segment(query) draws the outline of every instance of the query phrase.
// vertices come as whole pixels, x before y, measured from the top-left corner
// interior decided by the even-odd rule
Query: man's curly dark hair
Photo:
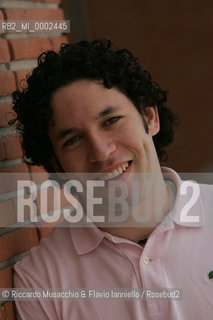
[[[126,49],[119,50],[114,48],[110,40],[103,39],[90,42],[86,41],[82,41],[72,44],[62,44],[59,53],[52,51],[47,51],[41,54],[38,59],[38,66],[33,70],[32,75],[27,76],[27,86],[21,91],[17,91],[13,93],[13,109],[16,113],[16,118],[11,121],[11,123],[18,122],[22,135],[22,144],[26,161],[30,165],[41,165],[49,172],[54,172],[51,162],[54,156],[54,152],[48,134],[48,125],[53,113],[50,103],[52,94],[58,89],[77,80],[83,79],[102,80],[105,87],[110,88],[115,87],[121,92],[129,98],[141,114],[145,114],[147,106],[153,106],[157,105],[158,109],[161,127],[159,133],[153,138],[157,153],[160,160],[167,158],[167,154],[163,148],[170,144],[174,139],[173,125],[177,123],[177,117],[165,104],[167,100],[167,91],[161,89],[157,83],[152,81],[150,73],[144,69],[139,61],[131,52]]]

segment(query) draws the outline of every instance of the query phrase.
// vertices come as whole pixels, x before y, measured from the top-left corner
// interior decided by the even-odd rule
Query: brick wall
[[[47,50],[52,49],[58,51],[60,42],[67,42],[66,36],[60,33],[1,33],[0,36],[0,173],[1,177],[0,188],[0,284],[1,288],[9,288],[13,286],[12,281],[12,266],[17,261],[33,246],[37,245],[41,237],[45,236],[49,231],[49,229],[40,229],[36,226],[28,228],[17,228],[15,224],[16,220],[16,199],[15,184],[12,189],[11,179],[15,178],[15,173],[24,175],[26,179],[35,179],[36,172],[43,172],[40,168],[27,166],[22,159],[22,152],[19,139],[15,125],[11,127],[7,124],[11,117],[11,93],[18,88],[20,88],[21,82],[25,75],[30,73],[37,63],[36,59],[41,52]],[[60,0],[46,0],[22,1],[0,0],[0,20],[59,20],[64,19],[64,15]],[[9,302],[3,303],[0,302],[0,320],[8,319],[12,320],[16,318],[13,303]]]

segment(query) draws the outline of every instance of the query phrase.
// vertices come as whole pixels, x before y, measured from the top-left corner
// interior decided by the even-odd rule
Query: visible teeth
[[[113,175],[112,173],[109,173],[106,178],[110,179],[114,176]]]
[[[103,180],[105,180],[106,181],[118,176],[123,173],[127,169],[129,165],[127,161],[126,163],[111,172],[106,174],[99,177],[98,179]]]
[[[124,171],[123,170],[120,166],[118,169],[118,170],[120,174]]]
[[[117,169],[115,170],[113,170],[112,174],[114,175],[112,176],[117,176],[118,172]]]

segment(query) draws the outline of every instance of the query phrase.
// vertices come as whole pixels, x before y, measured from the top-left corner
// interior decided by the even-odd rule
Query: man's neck
[[[106,231],[113,235],[117,236],[136,242],[145,238],[148,238],[152,232],[162,221],[172,208],[171,191],[168,184],[164,181],[162,175],[161,178],[156,179],[152,181],[149,188],[142,190],[143,194],[137,204],[133,203],[128,210],[125,221],[117,223],[98,223],[94,222],[98,227],[104,231]],[[101,209],[101,206],[94,206],[94,216],[105,216],[109,213]]]

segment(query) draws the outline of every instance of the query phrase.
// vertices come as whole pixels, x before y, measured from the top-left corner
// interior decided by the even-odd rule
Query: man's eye
[[[75,136],[71,138],[66,141],[63,145],[63,147],[64,147],[75,144],[75,143],[79,141],[80,137],[81,136]]]
[[[106,122],[105,120],[105,125],[109,125],[114,123],[118,121],[121,117],[122,116],[116,116],[109,118]]]

